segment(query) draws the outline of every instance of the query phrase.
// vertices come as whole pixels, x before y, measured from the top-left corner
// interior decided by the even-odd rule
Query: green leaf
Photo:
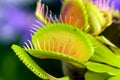
[[[120,76],[115,76],[108,79],[109,80],[120,80]]]
[[[119,48],[106,38],[107,37],[101,36],[97,36],[96,39],[98,40],[109,47],[113,53],[119,56],[120,56],[120,48]]]
[[[120,56],[120,48],[116,47],[114,47],[110,46],[110,48],[119,58]]]
[[[104,36],[103,35],[101,36],[97,36],[96,39],[105,44],[113,47],[116,47],[113,43]]]
[[[85,80],[106,80],[110,77],[112,77],[106,73],[96,73],[91,71],[87,71],[85,74]]]
[[[58,79],[56,80],[70,80],[69,77],[66,76]]]
[[[86,63],[86,68],[91,71],[98,73],[106,73],[112,76],[115,76],[120,75],[120,69],[113,67],[110,66],[105,64],[94,62],[89,61],[87,62]]]
[[[116,67],[120,68],[120,58],[112,52],[109,48],[99,41],[94,37],[92,35],[88,34],[88,38],[90,39],[93,44],[95,51],[94,49],[94,54],[91,58],[90,60],[92,61],[105,63],[110,65]]]

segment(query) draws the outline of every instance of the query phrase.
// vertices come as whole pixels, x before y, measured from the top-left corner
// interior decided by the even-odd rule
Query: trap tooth
[[[47,54],[51,54],[52,52],[56,52],[56,54],[62,54],[66,56],[69,56],[78,60],[81,60],[83,62],[87,61],[92,55],[93,53],[93,48],[90,41],[87,38],[85,34],[86,33],[84,33],[80,30],[74,27],[67,24],[59,23],[55,23],[53,24],[49,24],[43,27],[42,28],[37,30],[32,37],[32,42],[35,49],[35,50],[42,51],[50,52]],[[35,57],[37,57],[41,58],[41,56],[44,57],[46,56],[42,56],[42,55],[38,53],[39,54]],[[34,52],[33,54],[32,52],[31,55],[35,56]],[[45,57],[48,58],[51,56],[49,56]]]

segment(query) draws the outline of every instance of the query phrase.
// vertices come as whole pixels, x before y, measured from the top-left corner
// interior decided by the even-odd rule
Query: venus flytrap
[[[114,3],[115,1],[112,1],[112,0],[88,0],[97,6],[100,10],[103,13],[107,20],[109,21],[109,20],[112,20],[113,19],[113,17],[116,17],[119,18],[120,17],[119,10],[118,10],[115,8],[115,3]],[[111,19],[110,16],[111,16]],[[117,1],[116,1],[117,2]]]
[[[97,35],[101,33],[106,23],[106,21],[103,15],[100,11],[96,6],[89,2],[85,2],[87,13],[88,13],[89,23],[92,28],[91,29],[89,32],[94,35]]]
[[[119,5],[118,7],[119,2],[120,1],[114,0],[88,0],[91,2],[96,5],[99,9],[104,15],[105,19],[107,20],[107,24],[105,25],[109,26],[113,23],[118,24],[120,23],[120,14]],[[116,21],[116,19],[117,19],[117,20]],[[118,4],[117,4],[117,3],[118,3]]]
[[[63,22],[74,26],[78,28],[83,30],[84,31],[88,31],[90,27],[88,23],[88,17],[87,12],[85,8],[84,2],[81,0],[64,0],[64,1],[61,11],[61,17]]]
[[[40,72],[38,73],[44,76],[47,76],[48,79],[53,80],[58,79],[53,77],[51,79],[51,77],[47,75],[47,73],[42,70],[38,69],[37,70],[38,66],[37,65],[33,65],[35,63],[31,60],[33,59],[27,58],[30,57],[24,52],[27,52],[36,57],[41,58],[52,58],[62,60],[67,62],[79,68],[85,68],[85,67],[84,63],[92,56],[94,51],[91,42],[87,38],[85,32],[84,34],[81,30],[67,24],[59,23],[56,23],[52,24],[47,24],[47,25],[40,28],[32,35],[32,42],[28,40],[28,45],[26,42],[26,47],[22,48],[14,47],[14,44],[12,47],[18,56],[20,56],[20,59],[24,62],[26,63],[27,61],[27,65],[26,66],[37,75],[42,78],[44,79],[45,78],[40,76],[35,72],[38,71]],[[29,64],[33,66],[33,68],[29,67]],[[17,50],[20,49],[22,50]],[[30,59],[31,61],[29,61]],[[26,56],[27,55],[27,57]]]
[[[54,78],[46,73],[46,72],[39,67],[38,66],[32,59],[24,50],[24,49],[16,45],[13,45],[12,48],[16,53],[16,54],[20,59],[21,60],[22,60],[25,65],[39,77],[43,79],[48,79],[48,78],[52,79],[56,79]]]
[[[109,14],[105,16],[105,14],[95,5],[87,0],[64,0],[63,6],[61,12],[62,19],[64,20],[63,22],[65,23],[70,21],[70,18],[74,18],[72,20],[76,19],[75,20],[75,21],[78,20],[79,22],[79,24],[75,25],[76,22],[67,23],[73,25],[74,25],[79,28],[82,29],[84,30],[82,31],[88,32],[94,35],[98,35],[102,32],[110,25],[111,25],[112,21],[112,18],[114,18],[110,15]],[[84,27],[79,26],[82,25],[88,25]]]
[[[30,57],[24,49],[16,45],[12,45],[12,48],[15,52],[18,57],[27,67],[28,68],[35,74],[40,78],[47,80],[49,79],[50,80],[69,80],[69,77],[65,76],[66,77],[58,78],[54,77],[51,75],[45,72],[42,68],[38,66],[36,62]]]
[[[37,65],[27,53],[35,57],[42,59],[50,58],[51,59],[57,59],[66,62],[71,65],[77,69],[82,69],[86,70],[86,75],[84,70],[83,72],[82,72],[78,70],[80,74],[81,73],[85,74],[85,80],[98,80],[101,75],[106,74],[100,79],[102,80],[110,78],[112,76],[116,76],[113,78],[116,78],[120,74],[119,69],[120,71],[120,58],[117,56],[115,51],[116,49],[115,45],[111,43],[105,39],[97,36],[102,32],[102,31],[112,23],[112,16],[105,16],[104,12],[103,12],[96,6],[92,3],[87,0],[63,0],[63,4],[59,18],[59,20],[55,15],[53,19],[53,17],[52,13],[48,8],[48,7],[41,3],[41,0],[37,1],[37,6],[35,14],[40,21],[44,23],[44,25],[41,25],[42,27],[37,26],[37,25],[32,28],[34,30],[30,30],[33,32],[31,39],[26,42],[25,41],[25,46],[22,48],[16,45],[13,45],[12,48],[18,56],[29,69],[39,77],[43,79],[56,80],[68,80],[73,79],[69,76],[71,75],[66,75],[70,77],[57,78],[49,74]],[[97,75],[97,77],[90,79],[88,78],[91,74],[92,76]],[[110,50],[108,47],[104,44],[106,44],[112,47]],[[72,68],[69,69],[65,68],[68,70],[68,74]],[[62,66],[67,67],[65,64]],[[49,17],[48,16],[48,12],[49,14],[50,12]],[[94,62],[91,61],[96,61]]]
[[[105,18],[107,22],[106,25],[107,26],[111,25],[113,16],[113,13],[115,13],[115,9],[113,3],[110,5],[110,0],[94,0],[96,1],[92,0],[88,0],[93,3],[98,7],[101,12],[102,14],[103,12],[103,15]]]
[[[26,51],[30,53],[32,55],[39,58],[52,58],[61,59],[71,63],[74,65],[78,66],[78,67],[88,60],[93,54],[93,50],[94,52],[92,45],[89,40],[89,38],[88,40],[85,33],[84,33],[80,30],[72,26],[62,23],[55,23],[53,24],[48,24],[39,29],[33,34],[32,38],[32,42],[29,44],[32,44],[33,47],[30,48],[26,47],[25,50]],[[75,60],[76,62],[76,63],[74,62]],[[72,61],[73,59],[73,63]],[[67,60],[68,59],[70,60]]]

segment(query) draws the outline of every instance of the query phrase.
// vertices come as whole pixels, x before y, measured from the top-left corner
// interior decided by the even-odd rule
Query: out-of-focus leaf
[[[120,58],[116,55],[105,45],[101,42],[96,39],[96,37],[91,36],[93,35],[88,34],[88,38],[90,39],[93,44],[95,51],[94,49],[94,53],[90,60],[92,61],[105,63],[110,65],[116,67],[120,68]]]
[[[108,79],[109,80],[120,80],[120,76],[115,76]]]
[[[88,61],[87,63],[86,61],[86,66],[88,70],[98,73],[107,73],[112,76],[116,76],[120,75],[120,69],[113,67],[110,66],[105,64],[99,63]]]
[[[115,54],[119,56],[120,56],[120,48],[119,48],[106,38],[107,37],[101,36],[96,37],[97,41],[98,40],[109,47],[113,52]]]
[[[111,76],[106,73],[96,73],[91,71],[87,71],[85,74],[85,80],[106,80]]]

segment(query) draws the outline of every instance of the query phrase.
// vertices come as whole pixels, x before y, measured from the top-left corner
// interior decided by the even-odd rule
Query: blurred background
[[[34,24],[36,19],[34,13],[35,13],[36,5],[37,0],[0,0],[0,80],[41,80],[35,75],[20,61],[11,48],[12,43],[13,44],[16,44],[22,46],[23,46],[23,43],[28,39],[30,39],[30,32],[29,30],[32,25],[33,24]],[[51,60],[45,59],[47,60],[42,60],[32,57],[38,64],[39,65],[49,73],[57,77],[61,77],[63,74],[62,75],[61,65],[60,61],[55,60]],[[46,4],[53,12],[53,14],[54,14],[58,15],[60,10],[61,4],[59,0],[42,0],[42,2]]]
[[[30,32],[29,30],[33,23],[34,25],[36,18],[34,14],[35,12],[36,4],[37,0],[0,0],[0,80],[41,80],[35,75],[20,61],[11,48],[12,43],[13,44],[16,44],[22,46],[23,46],[23,43],[28,39],[30,39]],[[59,77],[63,76],[61,68],[61,65],[60,61],[54,60],[48,60],[50,59],[43,60],[35,58],[31,56],[41,67],[49,73],[57,77]],[[106,31],[103,32],[103,34],[118,46],[120,47],[120,23],[111,25],[111,27],[107,28]],[[43,0],[41,1],[47,5],[48,5],[49,9],[52,10],[53,14],[58,15],[60,11],[61,5],[62,5],[59,0]],[[116,4],[118,6],[116,6],[120,11],[120,2],[118,3],[119,0],[114,0],[112,1],[117,1]]]

